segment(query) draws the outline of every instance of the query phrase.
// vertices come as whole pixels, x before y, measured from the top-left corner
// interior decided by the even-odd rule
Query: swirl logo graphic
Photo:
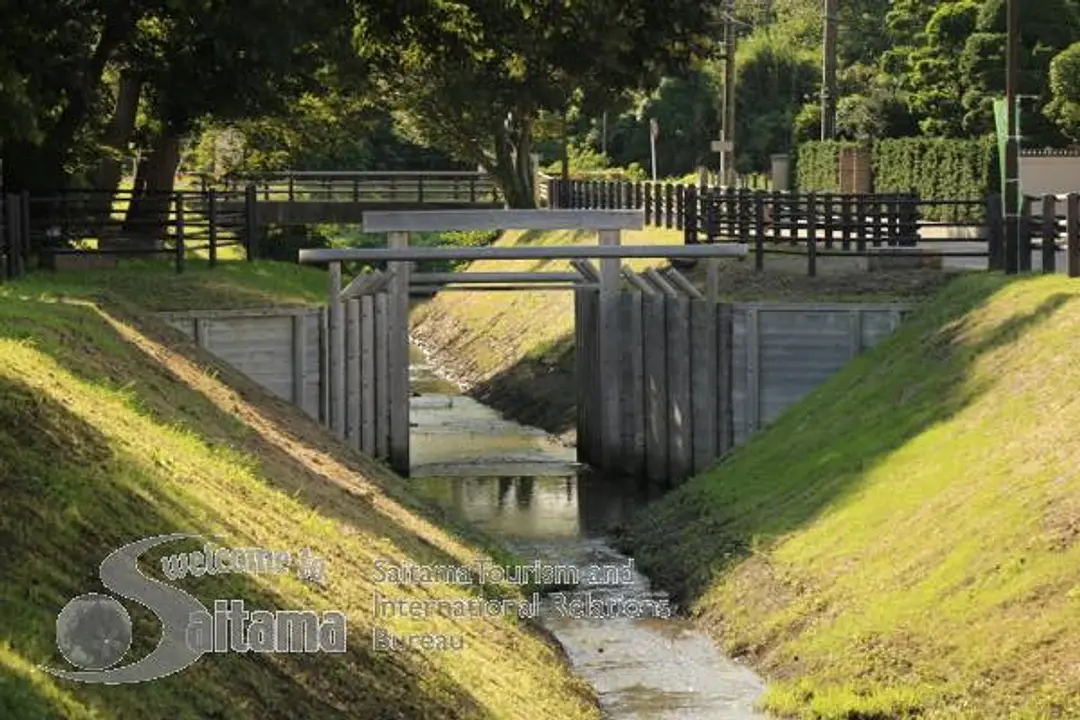
[[[104,585],[119,596],[139,603],[155,614],[162,625],[162,637],[157,647],[141,660],[119,667],[112,667],[125,655],[131,644],[132,632],[131,619],[123,605],[112,597],[94,593],[77,596],[66,605],[57,618],[57,643],[65,659],[83,670],[71,671],[43,668],[60,678],[87,683],[114,684],[135,683],[165,677],[189,667],[200,658],[204,651],[188,647],[187,632],[192,617],[209,613],[206,607],[187,592],[148,577],[138,567],[138,558],[150,549],[167,543],[199,536],[180,534],[173,534],[148,538],[127,544],[107,556],[100,565],[99,576]]]
[[[171,534],[143,539],[127,544],[104,558],[98,572],[104,586],[120,597],[137,602],[151,611],[161,623],[162,635],[157,647],[140,660],[116,667],[128,652],[132,641],[132,623],[126,608],[112,596],[96,593],[83,594],[69,601],[57,616],[56,641],[63,658],[80,670],[42,669],[58,677],[72,681],[113,685],[135,683],[162,678],[186,669],[207,653],[241,652],[342,653],[346,651],[346,615],[339,611],[325,611],[322,616],[312,611],[289,611],[245,610],[243,600],[215,600],[213,613],[192,595],[172,585],[148,577],[138,568],[138,558],[151,549],[175,541],[201,538],[197,535]],[[272,573],[287,572],[294,558],[288,553],[274,553],[256,548],[233,550],[206,545],[205,550],[163,558],[162,567],[170,580],[227,572]],[[305,549],[299,556],[298,576],[322,584],[323,562]]]

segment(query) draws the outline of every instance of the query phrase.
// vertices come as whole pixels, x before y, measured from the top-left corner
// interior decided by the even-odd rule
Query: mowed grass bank
[[[0,577],[0,718],[595,718],[599,715],[587,686],[570,674],[557,647],[515,617],[402,619],[374,618],[374,592],[396,599],[473,599],[476,588],[380,582],[374,562],[471,565],[494,554],[407,493],[399,477],[329,438],[324,431],[292,407],[273,398],[126,303],[140,299],[144,283],[154,288],[146,303],[164,310],[203,305],[198,299],[184,304],[179,290],[217,288],[218,300],[302,301],[320,273],[304,269],[282,299],[267,278],[293,269],[269,266],[221,269],[197,282],[195,275],[133,278],[127,271],[36,277],[0,287]],[[70,599],[85,592],[105,592],[96,571],[108,553],[135,539],[176,532],[199,534],[228,547],[259,547],[296,553],[307,547],[326,562],[327,582],[322,587],[287,576],[230,574],[177,580],[176,584],[209,606],[216,598],[243,599],[248,610],[343,610],[348,616],[348,651],[344,654],[212,654],[171,677],[135,685],[111,686],[67,682],[42,671],[39,666],[69,668],[55,646],[56,615]],[[370,633],[377,624],[397,634],[424,632],[463,636],[463,651],[373,653]],[[148,610],[125,601],[134,623],[134,644],[122,664],[144,657],[158,642],[161,627]],[[160,555],[199,548],[202,542],[179,542],[149,553],[140,567],[150,576],[161,580]],[[514,597],[512,587],[487,587],[486,596]]]
[[[764,702],[771,711],[800,718],[1027,718],[1080,717],[1080,393],[1080,283],[1059,277],[1008,279],[979,274],[955,280],[898,331],[818,389],[732,457],[642,512],[625,538],[645,572],[678,593],[730,652],[748,658],[773,682]]]

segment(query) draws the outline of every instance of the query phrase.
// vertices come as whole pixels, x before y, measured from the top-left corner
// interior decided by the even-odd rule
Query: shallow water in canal
[[[628,485],[606,481],[576,464],[574,448],[562,446],[544,432],[503,419],[493,410],[459,393],[454,385],[436,377],[420,351],[414,348],[412,368],[411,443],[412,482],[423,495],[452,510],[501,541],[525,559],[586,570],[589,566],[628,566],[628,558],[612,549],[604,539],[611,527],[625,522],[648,498]],[[689,719],[730,720],[765,717],[752,709],[764,686],[748,668],[725,657],[705,635],[681,617],[656,618],[668,598],[636,570],[610,583],[595,583],[546,598],[540,619],[564,646],[576,671],[593,684],[606,714],[615,719]],[[591,618],[566,609],[573,600],[593,601]]]

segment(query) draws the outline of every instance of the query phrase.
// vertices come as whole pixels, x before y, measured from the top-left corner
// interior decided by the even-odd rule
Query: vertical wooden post
[[[690,343],[691,405],[690,410],[692,441],[692,473],[697,474],[705,470],[717,457],[717,445],[716,408],[718,400],[717,394],[716,355],[716,303],[711,298],[703,301],[693,300],[690,305]]]
[[[755,212],[755,229],[754,248],[755,272],[761,272],[764,270],[764,243],[766,231],[765,215],[766,205],[765,207],[766,195],[764,191],[756,191],[755,196],[754,210]],[[779,193],[773,193],[774,221],[775,224],[775,211],[776,203]]]
[[[841,195],[841,241],[843,250],[848,251],[851,249],[851,229],[852,220],[851,203],[850,198]]]
[[[389,270],[393,273],[389,288],[391,325],[389,339],[391,429],[390,442],[390,463],[399,474],[407,475],[409,470],[409,415],[410,403],[409,380],[409,308],[410,262],[401,261],[388,263]],[[388,234],[388,244],[390,248],[407,248],[409,244],[409,232],[393,232]],[[422,175],[420,191],[422,197]]]
[[[817,217],[816,196],[812,191],[806,195],[807,211],[806,217],[807,249],[808,276],[812,277],[816,276],[817,260],[817,239],[816,235],[817,227]]]
[[[593,383],[589,371],[587,342],[593,332],[588,314],[588,295],[591,291],[578,288],[574,292],[575,316],[574,325],[575,339],[574,348],[576,399],[576,455],[578,462],[588,463],[588,449],[590,445],[588,425],[588,413],[589,397]],[[578,284],[584,284],[584,277]]]
[[[1080,277],[1080,193],[1069,193],[1066,197],[1066,231],[1067,273],[1070,278]]]
[[[328,384],[329,418],[329,426],[332,432],[340,438],[344,437],[345,427],[344,407],[345,397],[345,376],[344,357],[345,353],[343,323],[343,308],[341,298],[342,267],[340,262],[330,262],[328,270],[328,332],[329,336],[328,349],[329,380]]]
[[[643,330],[645,387],[646,437],[646,475],[649,481],[657,483],[665,481],[668,477],[668,435],[667,356],[666,305],[668,300],[662,293],[643,296]]]
[[[644,212],[644,225],[653,225],[653,184],[648,182],[644,184],[644,200],[643,204]]]
[[[1057,201],[1055,195],[1045,194],[1042,199],[1042,273],[1049,274],[1056,272],[1057,241]]]
[[[686,186],[681,183],[675,186],[675,200],[674,223],[674,228],[678,230],[683,229],[685,220],[684,215],[686,211]]]
[[[867,205],[865,196],[860,194],[856,198],[855,202],[856,206],[855,220],[856,246],[857,253],[865,254],[867,245],[866,244],[868,231],[867,226]]]
[[[690,424],[691,411],[690,340],[690,300],[684,296],[667,298],[667,340],[665,344],[667,353],[668,435],[668,476],[671,481],[683,480],[692,470],[692,438]]]
[[[181,193],[174,194],[175,214],[175,261],[177,273],[182,273],[184,269],[185,254],[186,250],[185,243],[185,224],[183,198]]]
[[[211,268],[215,267],[217,263],[218,240],[217,215],[217,195],[215,190],[211,189],[208,193],[207,200],[208,244],[209,264]]]
[[[684,232],[684,244],[698,244],[698,201],[696,189],[693,185],[685,188],[683,202],[683,210],[684,218],[682,224],[682,228]]]
[[[256,208],[257,196],[255,184],[248,184],[245,189],[245,220],[244,239],[246,256],[248,261],[252,261],[256,259],[257,253],[257,243],[256,234],[257,230],[256,217]]]
[[[619,365],[623,341],[618,320],[619,311],[620,263],[619,258],[602,258],[599,262],[600,266],[599,349],[599,371],[596,377],[601,391],[601,414],[599,428],[602,437],[600,465],[601,469],[610,471],[618,468],[618,454],[621,447],[619,414],[621,391]],[[599,246],[616,246],[620,244],[620,230],[600,230],[599,235]]]
[[[1032,252],[1031,241],[1032,233],[1031,210],[1031,199],[1025,195],[1021,201],[1018,219],[1018,272],[1030,272],[1032,263]]]
[[[387,291],[380,291],[374,297],[375,323],[374,333],[375,339],[375,456],[381,459],[388,459],[389,453],[391,428],[389,340],[390,336],[389,307],[389,300]]]
[[[19,194],[19,217],[21,264],[21,273],[25,273],[26,269],[30,264],[32,250],[30,200],[30,196],[28,191],[24,190]]]
[[[373,457],[376,453],[376,395],[375,391],[376,365],[375,298],[369,294],[361,297],[361,451]]]
[[[873,198],[871,203],[873,231],[873,247],[881,247],[885,231],[885,218],[882,211],[882,202],[880,198]]]
[[[674,186],[670,183],[664,183],[664,228],[671,229],[673,224],[674,202]]]
[[[360,438],[361,391],[360,387],[361,369],[360,355],[361,347],[360,316],[360,302],[356,299],[351,299],[346,302],[345,319],[346,372],[345,393],[346,399],[345,422],[346,429],[345,436],[352,447],[359,450],[361,446]]]
[[[618,294],[620,306],[620,317],[622,340],[620,363],[621,381],[620,393],[621,407],[621,458],[620,469],[630,477],[638,478],[644,476],[645,450],[645,417],[642,312],[642,295],[640,291],[623,291]]]
[[[834,246],[834,196],[830,193],[825,193],[822,199],[823,221],[823,228],[825,248],[831,250]]]
[[[716,340],[717,344],[717,426],[718,434],[717,447],[718,455],[722,457],[734,447],[733,424],[733,306],[726,303],[718,306],[716,314],[717,324]]]

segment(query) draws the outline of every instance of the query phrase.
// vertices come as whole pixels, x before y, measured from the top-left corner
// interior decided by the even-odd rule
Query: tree
[[[535,0],[473,2],[466,6],[446,0],[420,0],[404,8],[411,20],[403,23],[398,13],[371,13],[362,18],[357,34],[359,53],[381,70],[381,93],[391,101],[410,139],[444,150],[461,161],[482,166],[494,176],[511,207],[529,207],[534,204],[530,162],[536,119],[544,111],[565,115],[576,101],[586,115],[594,115],[629,90],[653,87],[666,72],[681,69],[706,42],[703,33],[711,20],[711,5],[692,0],[675,0],[661,4],[643,0],[569,0],[559,3]]]
[[[1056,56],[1050,64],[1049,83],[1052,99],[1043,112],[1047,118],[1053,121],[1063,134],[1075,142],[1080,142],[1080,41],[1071,45]]]

